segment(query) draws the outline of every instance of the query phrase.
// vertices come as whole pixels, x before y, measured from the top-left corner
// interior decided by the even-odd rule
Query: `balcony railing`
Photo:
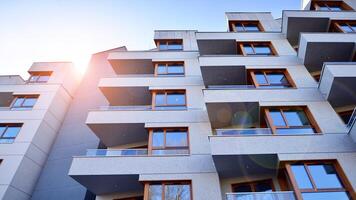
[[[152,110],[152,106],[150,105],[134,105],[132,106],[101,106],[100,105],[99,110],[112,110],[129,111],[139,111],[148,110]]]
[[[350,130],[355,122],[356,118],[356,106],[355,109],[353,111],[352,115],[351,115],[349,120],[346,126],[347,126],[348,130],[349,128]]]
[[[221,90],[236,89],[255,89],[257,88],[253,85],[210,85],[209,84],[208,89]]]
[[[148,154],[148,150],[146,149],[88,149],[86,153],[86,156],[100,157],[101,156],[105,157],[114,156],[147,156]]]
[[[280,191],[278,192],[252,192],[232,193],[227,193],[226,196],[226,200],[294,200],[296,199],[293,191]]]
[[[270,135],[272,134],[272,130],[269,128],[252,128],[248,129],[216,129],[216,135],[223,136],[236,136],[253,135]]]

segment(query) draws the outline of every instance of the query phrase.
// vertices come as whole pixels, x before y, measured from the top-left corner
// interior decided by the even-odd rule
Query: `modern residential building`
[[[45,62],[37,62],[32,65],[29,70],[30,78],[26,81],[19,76],[0,76],[0,199],[30,199],[35,186],[52,146],[70,103],[74,95],[75,89],[78,82],[77,76],[73,70],[72,63],[66,62],[51,63]]]
[[[284,10],[281,19],[275,19],[268,12],[227,12],[227,32],[202,32],[194,30],[157,30],[154,34],[155,49],[140,51],[128,51],[125,46],[98,53],[93,55],[86,74],[74,94],[66,115],[56,119],[63,119],[61,126],[56,127],[56,139],[52,147],[46,150],[36,176],[31,183],[22,182],[21,175],[31,173],[24,167],[18,167],[19,179],[8,177],[10,187],[19,187],[19,191],[3,199],[23,199],[46,200],[50,199],[121,200],[278,200],[337,200],[356,199],[356,115],[354,111],[356,104],[356,1],[352,0],[303,0],[301,10]],[[18,117],[4,123],[2,140],[16,143],[21,141],[20,137],[26,121],[18,121]],[[16,138],[6,136],[8,130],[14,132],[22,122],[23,127]],[[3,153],[1,166],[0,179],[7,166],[7,154]],[[37,158],[32,151],[24,157],[33,160]],[[26,184],[28,196],[19,196]],[[8,116],[18,112],[30,112],[29,111],[6,111]],[[30,83],[20,85],[20,89],[32,87]],[[34,75],[30,80],[36,81],[42,79]],[[33,98],[38,92],[24,96]],[[28,144],[36,143],[36,138],[32,138]],[[48,70],[40,69],[42,73],[48,74]],[[40,173],[40,178],[33,184]]]

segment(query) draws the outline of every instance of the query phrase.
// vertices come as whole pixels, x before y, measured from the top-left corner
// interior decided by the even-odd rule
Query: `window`
[[[273,134],[283,135],[294,134],[308,134],[317,132],[321,132],[320,131],[309,111],[306,107],[272,107],[266,108],[264,110],[266,121],[268,122],[268,126],[272,129]]]
[[[50,77],[52,72],[31,72],[31,75],[28,81],[30,83],[44,83],[48,82],[48,81]]]
[[[13,143],[20,130],[22,126],[22,124],[0,124],[0,142],[1,144],[8,143]]]
[[[151,143],[149,149],[151,153],[151,155],[166,155],[189,154],[189,145],[188,132],[187,128],[168,128],[166,129],[154,129],[150,130],[150,139]]]
[[[233,184],[232,187],[232,192],[236,193],[247,192],[270,192],[275,191],[273,183],[271,179],[267,180],[258,181],[243,183]]]
[[[169,76],[184,75],[184,63],[182,62],[177,62],[175,63],[156,63],[155,66],[155,75],[158,76]]]
[[[36,102],[38,98],[38,96],[34,95],[31,95],[27,96],[16,96],[15,99],[12,104],[11,107],[12,110],[28,110],[32,109]]]
[[[239,32],[259,32],[264,30],[258,21],[232,21],[234,22],[230,22],[230,31]]]
[[[333,21],[330,30],[331,32],[335,32],[352,33],[356,33],[356,21]]]
[[[113,199],[116,200],[144,200],[143,196],[139,196],[137,197],[131,197],[127,198]]]
[[[148,196],[147,200],[192,200],[191,185],[189,181],[183,181],[181,182],[162,182],[146,183],[145,186],[145,193],[149,195]]]
[[[326,11],[339,11],[348,10],[352,10],[352,8],[345,3],[341,1],[314,1],[311,6],[311,10]]]
[[[179,50],[183,50],[183,41],[179,39],[175,40],[157,40],[156,42],[156,46],[157,46],[159,50],[164,51],[170,51]]]
[[[246,56],[255,56],[253,55],[260,56],[266,56],[277,55],[276,51],[273,48],[271,43],[269,42],[250,42],[248,43],[237,43],[238,51],[237,49],[238,54]]]
[[[186,101],[185,90],[171,90],[169,91],[154,91],[153,94],[153,108],[157,110],[170,110],[174,109],[179,110],[186,109]]]
[[[342,173],[340,168],[334,162],[320,161],[315,161],[313,162],[307,162],[288,164],[286,166],[287,170],[292,181],[291,182],[295,190],[299,192],[296,194],[304,199],[302,200],[328,199],[349,200],[351,195],[354,194],[347,181],[347,180],[340,178],[346,176],[341,176]]]
[[[253,84],[258,88],[285,88],[294,87],[294,84],[290,76],[286,70],[268,70],[262,69],[264,70],[251,70],[249,71]]]

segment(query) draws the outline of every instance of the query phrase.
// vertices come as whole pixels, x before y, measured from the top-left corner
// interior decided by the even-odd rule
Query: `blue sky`
[[[142,50],[154,47],[153,30],[180,29],[189,29],[203,31],[227,31],[226,22],[224,13],[229,11],[250,12],[256,11],[271,12],[275,18],[279,18],[283,10],[291,10],[300,9],[301,0],[30,0],[12,0],[8,1],[2,0],[0,4],[0,75],[17,74],[27,77],[27,70],[33,61],[74,61],[78,68],[83,70],[92,53],[125,45],[130,50]]]

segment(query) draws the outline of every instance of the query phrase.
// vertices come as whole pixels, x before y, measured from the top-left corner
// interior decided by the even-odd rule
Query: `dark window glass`
[[[253,24],[246,24],[245,27],[245,31],[248,32],[259,32],[259,29],[257,25]]]
[[[252,47],[250,46],[252,45],[246,44],[243,45],[244,51],[247,53],[245,54],[252,55],[250,54],[255,54],[255,53]]]
[[[293,165],[292,164],[291,169],[296,180],[297,184],[300,189],[313,189],[312,184],[309,178],[305,169],[304,165]]]
[[[276,110],[272,109],[271,111],[270,109],[270,113],[269,111],[271,117],[273,121],[273,125],[276,126],[286,126],[286,124],[280,111],[278,110]]]
[[[182,50],[183,48],[182,44],[178,42],[171,42],[169,43],[168,44],[168,50]]]
[[[166,146],[169,147],[169,146],[174,147],[184,146],[188,146],[188,143],[187,132],[175,131],[167,131],[166,136]]]
[[[267,46],[261,46],[255,45],[255,53],[258,55],[270,55],[271,53],[271,49]]]
[[[307,117],[304,112],[304,111],[299,110],[299,111],[286,110],[288,111],[284,111],[284,114],[288,123],[289,126],[305,126],[309,125],[309,122]]]
[[[319,10],[324,11],[329,11],[329,8],[327,6],[323,5],[319,5]]]
[[[308,165],[309,170],[313,178],[317,188],[319,189],[332,188],[341,188],[343,187],[339,179],[336,171],[332,165],[326,164],[324,165]]]
[[[168,65],[168,74],[184,74],[184,67],[181,65],[177,65],[177,64],[175,65]]]
[[[159,49],[162,50],[168,50],[168,47],[166,43],[161,44],[160,42],[159,47]]]
[[[157,74],[166,74],[167,72],[166,67],[163,63],[161,66],[161,64],[157,66]]]
[[[248,184],[244,185],[240,185],[234,186],[233,191],[234,193],[245,192],[252,192],[252,189],[250,185]]]
[[[267,78],[268,78],[270,84],[274,84],[287,85],[288,83],[287,79],[286,78],[283,73],[270,73],[272,74],[267,74]]]
[[[353,29],[349,26],[347,25],[349,24],[339,24],[339,25],[343,31],[348,33],[353,32]]]
[[[342,8],[339,6],[329,6],[330,11],[342,11]]]
[[[243,24],[237,23],[236,22],[235,27],[238,32],[243,32],[244,31],[244,27],[241,25]]]
[[[167,104],[170,105],[185,105],[185,96],[184,94],[174,93],[169,93],[167,96]]]
[[[163,200],[190,200],[191,198],[190,189],[190,185],[165,185],[165,199]]]
[[[356,25],[350,25],[352,28],[355,33],[356,31]]]
[[[255,188],[255,192],[272,192],[272,187],[270,183],[266,182],[259,182],[261,183],[256,183]]]
[[[31,76],[29,80],[31,82],[36,82],[38,80],[39,76],[33,75],[35,76]]]
[[[350,199],[347,194],[346,192],[316,192],[314,193],[302,193],[303,200],[348,200]]]
[[[164,132],[162,131],[156,130],[158,131],[154,131],[152,135],[152,146],[155,147],[164,147]]]
[[[39,82],[43,83],[48,82],[48,81],[50,77],[50,76],[41,75],[40,77],[39,75],[38,82]]]

